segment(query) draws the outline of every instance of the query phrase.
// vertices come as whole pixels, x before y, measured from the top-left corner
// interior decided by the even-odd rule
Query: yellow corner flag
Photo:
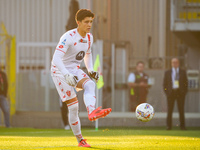
[[[97,83],[97,88],[99,89],[103,87],[104,85],[103,76],[101,70],[100,63],[99,54],[97,54],[96,59],[94,65],[94,71],[98,71],[100,76],[99,75],[99,79]]]

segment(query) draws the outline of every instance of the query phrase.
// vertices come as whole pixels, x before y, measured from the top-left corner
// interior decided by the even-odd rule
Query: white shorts
[[[59,95],[62,101],[64,102],[68,100],[70,100],[76,97],[76,94],[75,88],[67,84],[67,83],[63,74],[54,66],[52,66],[51,69],[51,75],[53,79],[53,81],[55,85]],[[80,69],[74,69],[72,70],[68,70],[69,72],[73,74],[73,75],[78,77],[78,84],[79,82],[79,81],[85,78],[89,78],[83,82],[82,86],[84,86],[84,84],[90,80],[91,80],[85,72]],[[83,89],[77,88],[76,89],[78,91],[82,90]]]

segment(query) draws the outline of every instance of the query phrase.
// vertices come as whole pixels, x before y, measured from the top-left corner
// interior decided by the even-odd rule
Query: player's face
[[[88,17],[84,18],[82,21],[78,21],[78,26],[81,31],[87,33],[89,33],[92,27],[93,19],[92,17]]]
[[[136,68],[137,71],[139,72],[143,72],[144,70],[144,64],[140,63],[139,63]]]
[[[177,68],[179,67],[179,60],[175,58],[174,57],[171,61],[171,63],[172,67]]]

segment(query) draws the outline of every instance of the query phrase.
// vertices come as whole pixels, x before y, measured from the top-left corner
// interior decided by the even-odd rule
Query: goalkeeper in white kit
[[[90,78],[90,77],[97,81],[98,81],[99,77],[99,73],[94,71],[93,70],[93,66],[91,48],[93,41],[93,37],[90,31],[94,18],[94,14],[90,10],[86,9],[80,9],[76,14],[75,18],[78,26],[77,28],[70,30],[62,35],[54,53],[52,61],[51,70],[51,74],[57,90],[63,102],[66,102],[69,112],[69,123],[73,132],[76,137],[78,142],[78,146],[83,147],[90,147],[90,145],[86,143],[86,139],[83,138],[81,132],[81,127],[80,120],[78,114],[78,100],[74,88],[78,91],[84,89],[84,102],[86,106],[88,113],[88,118],[90,121],[94,121],[97,119],[107,116],[112,110],[111,108],[101,109],[101,107],[95,108],[96,99],[95,94],[95,84]],[[89,73],[89,76],[79,68],[83,58],[87,69]]]

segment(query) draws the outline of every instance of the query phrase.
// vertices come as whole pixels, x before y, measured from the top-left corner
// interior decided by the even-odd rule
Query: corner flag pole
[[[99,98],[99,89],[96,89],[96,108],[98,108]],[[98,118],[95,122],[95,131],[98,131]]]
[[[100,105],[97,103],[101,102],[99,100],[99,89],[100,89],[104,86],[103,77],[101,70],[100,62],[99,55],[100,54],[97,54],[96,59],[94,65],[94,71],[98,71],[99,73],[99,79],[96,83],[97,87],[96,92],[96,108]],[[97,132],[98,128],[98,120],[96,120],[95,125],[95,129]]]

